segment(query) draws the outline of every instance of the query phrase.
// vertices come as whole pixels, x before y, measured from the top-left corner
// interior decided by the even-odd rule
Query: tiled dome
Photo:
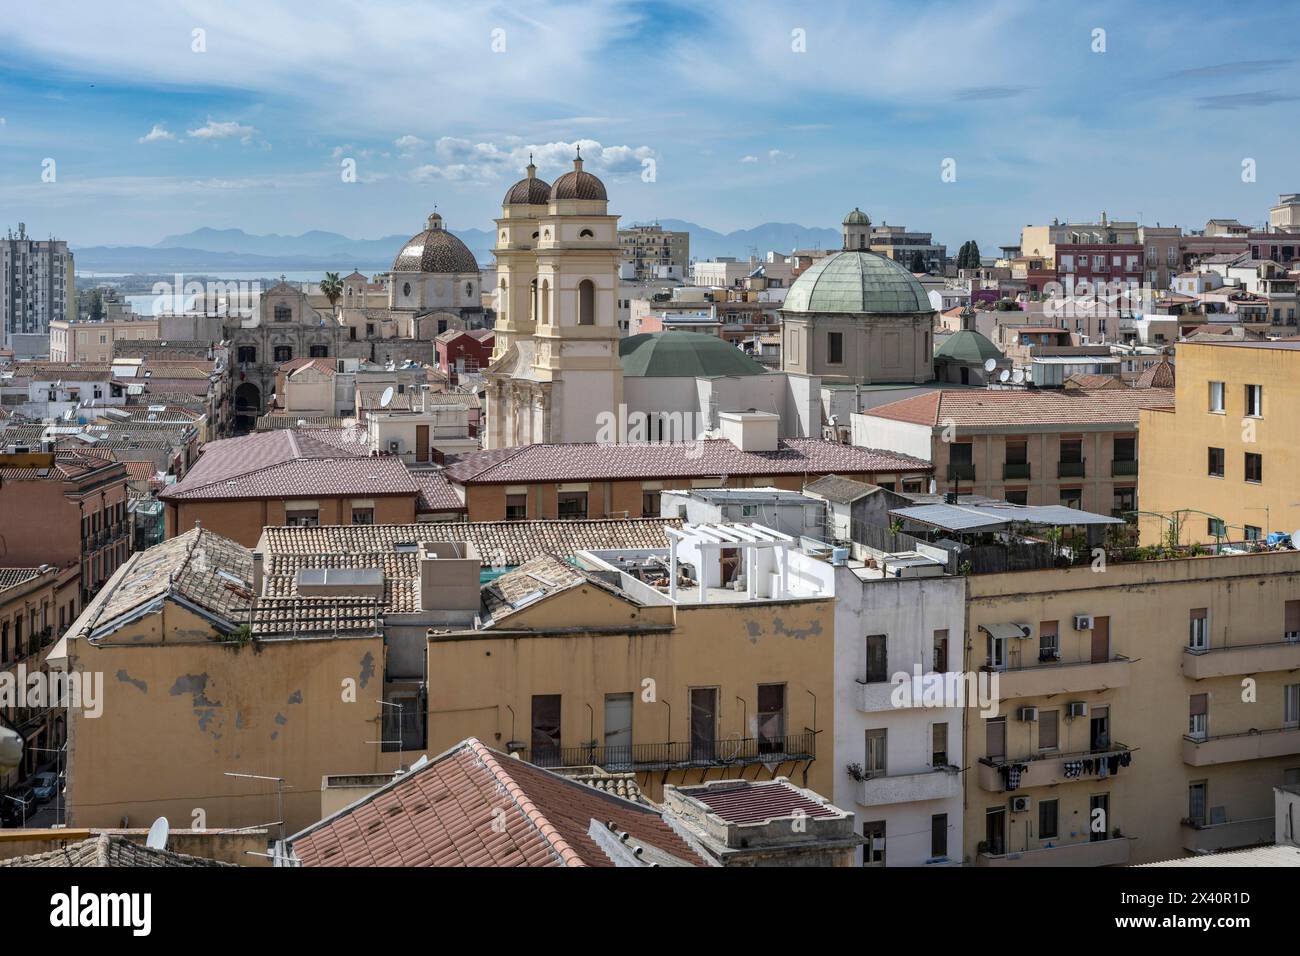
[[[583,162],[580,156],[574,160],[574,169],[558,178],[552,187],[550,199],[555,200],[585,200],[608,201],[607,193],[603,182],[596,176],[583,170]]]
[[[403,247],[393,262],[392,271],[453,274],[476,273],[480,270],[475,256],[461,240],[443,228],[442,216],[435,212],[429,216],[426,230],[412,237]]]

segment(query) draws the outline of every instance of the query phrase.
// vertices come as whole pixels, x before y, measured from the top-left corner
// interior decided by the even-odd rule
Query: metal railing
[[[975,481],[976,471],[974,463],[950,463],[947,467],[947,478]]]
[[[574,747],[533,748],[522,753],[523,759],[540,767],[597,766],[612,772],[701,767],[733,766],[815,759],[815,733],[806,732],[781,737],[727,738],[699,741],[682,741],[621,746],[581,745]]]
[[[1085,477],[1085,462],[1072,462],[1060,461],[1058,464],[1058,478],[1063,477]]]
[[[1030,463],[1026,462],[1020,463],[1006,462],[1003,466],[1003,479],[1027,479],[1031,477],[1031,468]]]
[[[1129,476],[1136,475],[1138,471],[1138,464],[1137,460],[1123,460],[1117,459],[1112,461],[1112,476]]]

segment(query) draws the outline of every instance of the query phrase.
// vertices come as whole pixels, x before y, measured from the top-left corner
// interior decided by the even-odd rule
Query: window
[[[632,729],[633,694],[625,693],[605,694],[604,719],[604,763],[625,764],[631,763],[633,738]]]
[[[568,520],[585,520],[587,516],[587,507],[588,497],[586,492],[560,492],[557,499],[557,518]]]
[[[843,333],[839,332],[829,332],[827,335],[827,342],[828,364],[843,364]]]
[[[1211,381],[1209,384],[1209,412],[1221,414],[1225,412],[1225,389],[1223,381]]]
[[[1059,837],[1059,815],[1057,798],[1048,800],[1040,800],[1038,805],[1039,815],[1038,835],[1039,839],[1055,839]]]
[[[1040,710],[1038,724],[1038,750],[1054,750],[1059,748],[1059,710],[1044,711]]]
[[[1245,399],[1246,415],[1249,417],[1262,417],[1262,386],[1249,384],[1245,386]]]
[[[1189,711],[1188,736],[1201,740],[1206,738],[1208,730],[1208,694],[1203,693],[1189,696]]]
[[[865,639],[866,657],[866,663],[864,683],[877,683],[889,681],[887,661],[887,636],[882,634],[867,635]]]
[[[643,491],[642,498],[642,517],[659,517],[661,513],[661,492],[657,490]]]
[[[1208,459],[1207,472],[1209,476],[1222,478],[1225,474],[1225,454],[1223,448],[1208,447]]]
[[[1208,608],[1196,608],[1191,610],[1190,614],[1188,647],[1193,650],[1207,650],[1209,645]]]
[[[579,283],[579,310],[578,325],[595,325],[595,285],[591,280],[587,279]]]
[[[1045,621],[1040,623],[1039,631],[1040,635],[1040,641],[1039,658],[1040,662],[1058,661],[1060,657],[1059,648],[1058,621]]]
[[[992,760],[1004,758],[1006,750],[1006,717],[986,719],[986,756]]]
[[[1262,483],[1262,454],[1247,452],[1244,456],[1245,468],[1245,481],[1253,483]]]
[[[933,658],[933,667],[936,672],[945,673],[948,669],[948,629],[934,631]],[[1300,602],[1287,602],[1296,604],[1300,609]]]
[[[1060,502],[1062,506],[1082,510],[1082,488],[1062,488],[1060,494]]]
[[[1007,665],[1007,638],[989,635],[987,642],[987,657],[986,664],[994,670],[1004,670]]]
[[[557,765],[560,758],[561,732],[561,695],[534,695],[532,699],[531,722],[531,761],[541,765]]]
[[[292,320],[292,310],[288,305],[282,304],[274,306],[273,316],[275,322],[287,322]]]
[[[293,351],[291,346],[275,346],[273,352],[273,358],[276,363],[281,363],[291,361],[293,357]]]
[[[507,494],[505,506],[505,520],[510,521],[517,521],[526,520],[527,516],[527,498],[526,494]]]
[[[1206,822],[1207,798],[1207,781],[1199,781],[1190,783],[1188,789],[1188,820],[1195,825],[1204,826]]]
[[[785,684],[758,685],[757,692],[758,715],[757,736],[758,749],[760,753],[783,753],[785,748]]]
[[[936,723],[932,725],[931,732],[932,741],[931,746],[931,766],[940,767],[948,765],[948,723]]]
[[[1013,504],[1023,505],[1027,504],[1027,489],[1007,489],[1004,493],[1004,497],[1007,502]]]
[[[1219,538],[1226,537],[1226,524],[1222,519],[1214,518],[1209,518],[1207,521],[1207,534]]]
[[[319,527],[319,511],[317,505],[300,505],[292,503],[286,503],[286,527]]]
[[[1284,606],[1284,639],[1290,643],[1300,643],[1300,600],[1287,600]]]
[[[947,814],[936,814],[932,816],[931,831],[931,843],[930,858],[935,859],[947,857],[947,845],[948,825]]]
[[[1284,685],[1283,690],[1283,726],[1287,728],[1294,728],[1300,726],[1300,683]]]
[[[863,824],[862,834],[866,842],[863,847],[863,866],[884,866],[886,849],[886,821],[874,821]]]
[[[404,297],[409,297],[411,293],[411,286],[409,282],[405,282],[403,285],[402,293]]]
[[[1136,438],[1132,437],[1116,438],[1113,441],[1113,457],[1115,461],[1136,461]]]
[[[1082,440],[1078,439],[1062,439],[1060,443],[1060,461],[1063,463],[1078,463],[1082,462]]]
[[[328,345],[311,345],[309,348],[309,356],[314,358],[317,357],[328,357]]]
[[[257,352],[256,348],[252,346],[240,346],[237,350],[237,361],[242,364],[255,364],[257,360],[256,356]]]
[[[373,508],[357,508],[353,507],[351,514],[351,523],[355,525],[374,525],[374,512]]]
[[[883,729],[866,730],[865,739],[864,772],[867,777],[885,776],[887,769],[887,730]]]
[[[1244,525],[1244,535],[1246,541],[1258,541],[1261,537],[1262,533],[1262,529],[1258,526]]]

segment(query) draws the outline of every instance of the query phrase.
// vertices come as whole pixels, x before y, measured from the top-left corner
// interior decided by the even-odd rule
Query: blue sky
[[[671,216],[725,231],[773,220],[832,227],[855,204],[881,220],[932,230],[953,249],[969,237],[991,252],[1028,222],[1100,214],[1199,228],[1211,216],[1262,222],[1278,193],[1300,189],[1295,153],[1292,28],[1281,8],[1250,10],[1216,3],[864,2],[633,3],[629,2],[432,3],[415,0],[242,0],[91,4],[48,1],[6,7],[0,34],[0,227],[24,221],[35,235],[53,233],[78,245],[145,244],[202,226],[289,234],[318,228],[361,238],[416,231],[435,203],[452,228],[487,227],[531,150],[548,179],[567,166],[575,142],[610,189],[611,209],[629,221]],[[1241,163],[1256,160],[1257,181],[1242,183]],[[343,182],[342,162],[355,160],[358,182]],[[55,160],[55,182],[41,182],[43,160]],[[956,182],[941,181],[941,163],[956,162]],[[1105,30],[1105,52],[1093,52],[1095,29]],[[654,161],[654,181],[643,181],[644,160]],[[805,53],[793,50],[795,30],[803,30]]]

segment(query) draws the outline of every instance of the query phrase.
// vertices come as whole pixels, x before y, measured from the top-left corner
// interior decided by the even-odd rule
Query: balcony
[[[1016,463],[1010,462],[1004,463],[1002,472],[1004,480],[1027,479],[1031,479],[1031,465],[1027,462]]]
[[[1058,462],[1057,475],[1058,478],[1076,477],[1085,477],[1085,462],[1070,462],[1062,461]]]
[[[1117,459],[1112,461],[1111,473],[1113,477],[1128,476],[1136,476],[1138,471],[1138,462],[1135,460],[1121,460]]]
[[[540,767],[598,766],[610,772],[632,772],[713,767],[738,767],[756,764],[773,764],[792,761],[810,761],[815,759],[815,734],[807,731],[799,734],[767,738],[723,738],[707,741],[688,741],[617,746],[586,745],[574,747],[558,747],[520,751],[520,757]]]
[[[960,775],[956,767],[938,767],[911,773],[885,774],[868,778],[859,782],[856,802],[863,806],[870,806],[949,799],[959,797],[962,788]]]
[[[906,681],[897,684],[890,680],[857,681],[857,709],[864,712],[891,712],[903,709],[925,707],[927,698],[940,701],[939,706],[951,706],[941,702],[950,700],[956,687],[959,692],[963,685],[961,675],[949,672],[928,671],[918,679],[911,674]]]
[[[1183,755],[1184,763],[1191,766],[1203,766],[1300,754],[1300,728],[1275,728],[1200,738],[1189,735],[1183,737]]]
[[[1202,649],[1185,648],[1182,661],[1182,672],[1185,677],[1197,680],[1214,677],[1242,675],[1300,668],[1300,640],[1289,640]]]
[[[947,478],[950,480],[963,480],[974,481],[976,476],[975,465],[972,463],[949,463],[947,467]]]
[[[1273,843],[1275,822],[1273,816],[1211,824],[1197,824],[1184,819],[1181,824],[1183,848],[1194,853],[1209,853]]]
[[[1007,792],[1007,787],[1003,779],[1002,768],[1014,765],[1025,767],[1021,775],[1017,790],[1068,783],[1086,782],[1094,784],[1103,779],[1099,774],[1083,772],[1076,776],[1066,776],[1066,765],[1081,761],[1094,761],[1131,752],[1127,746],[1120,743],[1105,749],[1062,754],[1058,753],[1043,754],[1012,760],[1004,758],[980,758],[977,768],[977,780],[982,789],[995,793]],[[1122,768],[1119,773],[1127,772],[1127,768]]]
[[[1073,694],[1129,686],[1131,659],[1118,655],[1110,660],[1102,662],[1045,663],[1021,668],[997,671],[997,695],[1000,700],[1015,698]]]
[[[1065,844],[997,855],[980,852],[976,865],[983,867],[1091,867],[1127,865],[1130,857],[1131,840],[1127,836],[1102,840]]]

